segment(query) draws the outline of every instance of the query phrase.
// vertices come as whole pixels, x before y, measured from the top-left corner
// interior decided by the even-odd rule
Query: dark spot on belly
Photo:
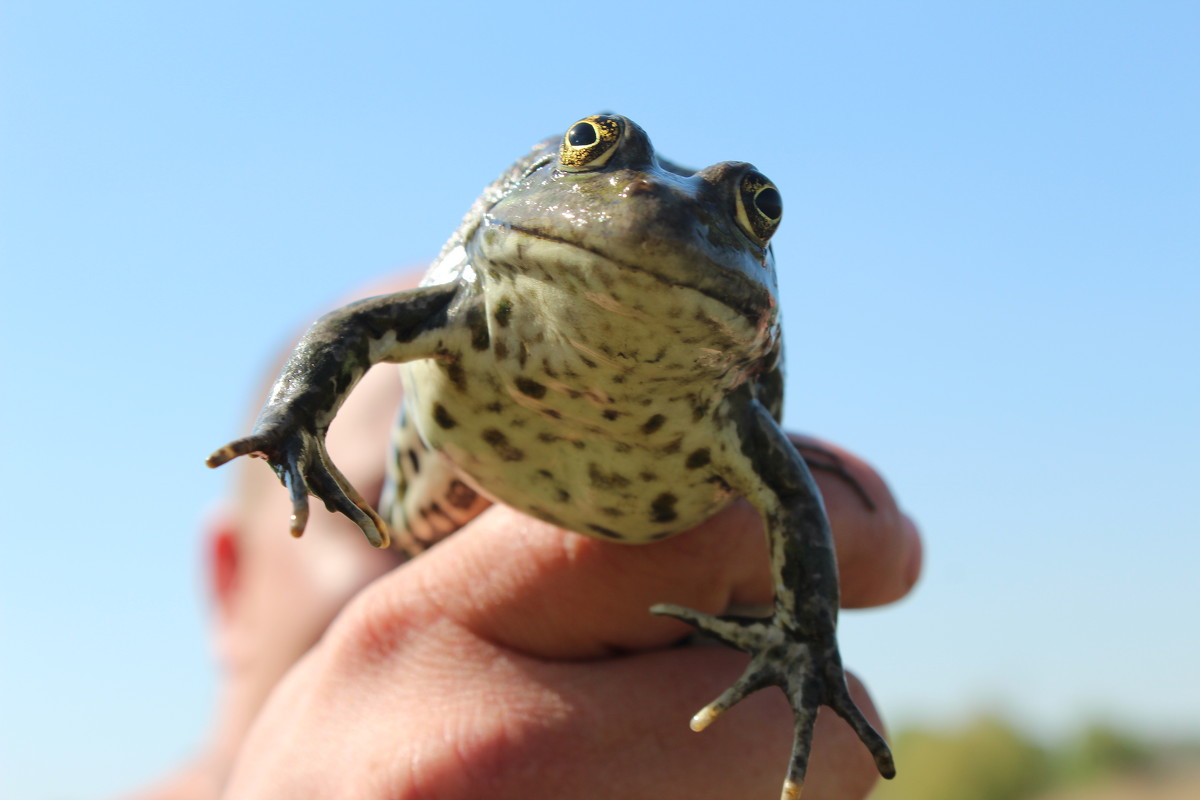
[[[547,391],[546,386],[534,380],[522,376],[515,379],[514,384],[521,393],[536,399],[540,399],[544,397]]]
[[[477,492],[460,480],[456,479],[449,484],[446,496],[446,501],[452,506],[459,509],[467,509],[474,503],[477,497]]]
[[[501,403],[494,401],[490,402],[484,406],[485,410],[492,413],[499,413],[504,409]]]
[[[513,307],[513,301],[506,297],[500,300],[497,305],[494,314],[494,318],[500,327],[507,327],[509,323]]]
[[[471,345],[474,350],[479,351],[487,350],[490,345],[490,335],[485,314],[483,308],[477,305],[469,308],[465,315],[466,322],[471,334]]]
[[[605,537],[617,540],[625,538],[620,534],[608,528],[602,526],[591,524],[587,524],[589,529]]]
[[[657,431],[662,427],[666,420],[665,416],[661,414],[655,414],[648,419],[642,426],[642,432],[648,435]]]
[[[493,448],[503,461],[519,461],[524,459],[525,455],[523,451],[511,444],[504,433],[493,427],[482,431],[482,439]]]
[[[439,403],[434,403],[433,416],[436,423],[443,429],[451,429],[457,426],[457,420]]]
[[[549,359],[543,359],[542,364],[543,370],[546,375],[551,378],[557,378],[557,373],[554,368],[552,368],[548,360]]]
[[[717,484],[722,491],[726,493],[732,494],[733,490],[732,486],[722,477],[719,475],[714,475],[705,480],[708,483],[712,483]]]
[[[631,452],[633,448],[628,442],[618,441],[614,443],[614,448],[615,452],[624,454]]]
[[[589,480],[593,486],[603,489],[616,489],[625,488],[629,486],[631,482],[628,478],[615,472],[605,473],[599,466],[594,463],[589,463],[588,468]]]
[[[676,496],[668,492],[664,492],[654,499],[651,505],[651,518],[653,522],[660,523],[665,523],[673,521],[677,518],[677,513],[675,509],[675,505],[679,499]]]
[[[669,443],[662,448],[662,453],[668,455],[677,453],[681,450],[682,436]]]
[[[554,443],[560,441],[561,437],[555,434],[548,432],[539,432],[536,438],[545,443]]]
[[[440,365],[447,377],[456,388],[461,391],[466,391],[467,387],[466,374],[456,355],[453,360],[440,363]]]
[[[707,402],[693,406],[693,421],[698,422],[703,419],[707,413],[710,406],[710,402]]]
[[[521,342],[518,352],[518,361],[521,367],[524,368],[527,362],[529,354],[527,345],[525,342]]]
[[[610,421],[614,421],[620,416],[620,412],[612,409],[607,409],[602,412],[602,416],[606,419]]]
[[[685,466],[689,469],[696,469],[705,466],[711,462],[711,454],[709,448],[701,448],[692,452],[686,459]]]
[[[569,502],[571,498],[570,493],[560,488],[555,490],[556,492],[558,501],[564,503]]]
[[[580,358],[582,362],[586,367],[594,369],[598,366],[594,361],[586,357],[582,356]]]
[[[621,517],[625,515],[625,511],[619,508],[613,507],[603,507],[599,510],[608,517]]]
[[[646,482],[654,482],[658,480],[657,474],[649,471],[644,471],[639,474],[640,479]]]
[[[413,449],[407,449],[406,452],[410,462],[413,474],[417,474],[420,470],[420,460],[417,451]]]
[[[493,351],[497,359],[502,360],[506,358],[508,354],[508,347],[506,342],[501,339],[495,339],[493,345]]]

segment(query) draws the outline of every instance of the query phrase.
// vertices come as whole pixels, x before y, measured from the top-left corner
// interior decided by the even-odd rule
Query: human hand
[[[791,744],[792,724],[787,705],[777,692],[762,692],[745,701],[702,734],[691,733],[686,721],[739,675],[745,656],[715,647],[671,647],[687,630],[682,624],[649,615],[651,604],[668,601],[715,613],[732,604],[769,605],[771,594],[765,538],[755,512],[740,502],[690,532],[649,546],[620,546],[567,532],[496,505],[444,543],[365,588],[275,691],[242,748],[225,797],[418,798],[682,798],[777,797]],[[844,607],[878,606],[905,595],[920,571],[920,538],[878,476],[859,460],[836,451],[877,505],[869,512],[843,480],[818,472],[837,544]],[[864,797],[877,778],[872,758],[848,726],[823,709],[805,789],[805,800]],[[877,726],[878,718],[863,687],[851,678],[854,698]]]

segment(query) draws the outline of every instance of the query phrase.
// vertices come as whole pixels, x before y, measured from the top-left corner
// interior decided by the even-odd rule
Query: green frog
[[[304,531],[309,493],[351,518],[375,547],[389,547],[391,530],[404,550],[414,555],[448,535],[497,500],[564,528],[612,542],[647,543],[685,531],[703,522],[739,495],[748,499],[765,521],[775,602],[769,617],[715,616],[664,603],[651,612],[680,619],[752,657],[737,683],[692,718],[697,731],[750,693],[770,685],[781,687],[795,712],[794,747],[781,796],[793,800],[801,795],[817,708],[827,704],[851,724],[887,778],[895,774],[890,751],[848,693],[835,635],[839,598],[834,549],[824,505],[805,461],[779,426],[782,400],[782,338],[772,239],[781,221],[783,201],[776,186],[749,163],[720,162],[695,173],[657,156],[644,129],[624,117],[600,113],[575,122],[564,135],[541,142],[484,190],[417,289],[355,302],[317,320],[287,361],[251,434],[219,449],[207,461],[213,468],[246,453],[264,456],[291,493],[293,535]],[[404,394],[384,496],[378,512],[348,482],[325,452],[324,435],[343,400],[367,370],[378,362],[402,363]]]

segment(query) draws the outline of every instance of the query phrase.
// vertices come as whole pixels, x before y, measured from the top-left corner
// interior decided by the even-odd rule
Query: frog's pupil
[[[774,220],[780,218],[782,213],[782,203],[780,194],[774,187],[766,187],[757,194],[754,201],[759,212],[769,219]]]
[[[573,147],[585,147],[594,144],[598,141],[598,135],[596,129],[591,123],[585,122],[580,122],[571,128],[567,135],[567,141]]]

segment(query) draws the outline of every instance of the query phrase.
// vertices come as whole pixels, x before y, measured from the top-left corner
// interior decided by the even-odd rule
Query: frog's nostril
[[[643,176],[631,181],[626,187],[623,193],[624,196],[632,196],[642,194],[647,194],[655,192],[658,187],[656,183],[648,178]]]

